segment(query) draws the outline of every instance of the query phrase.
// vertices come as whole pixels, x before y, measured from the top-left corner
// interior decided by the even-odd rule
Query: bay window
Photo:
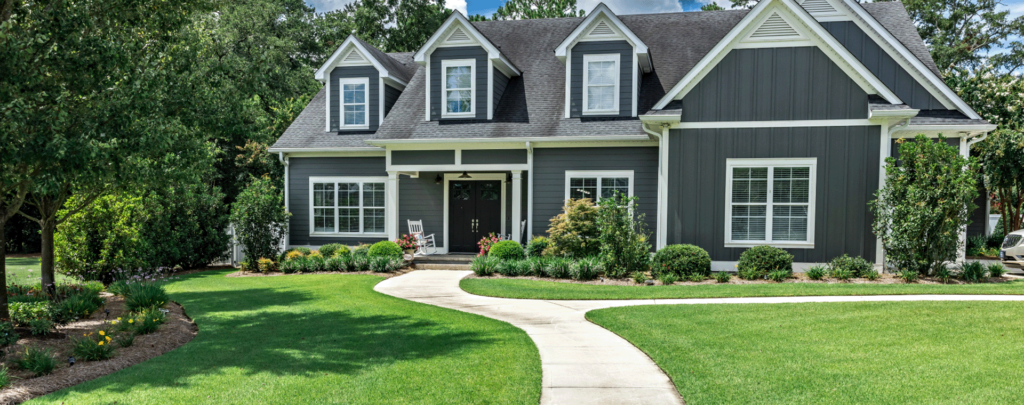
[[[619,114],[620,60],[620,54],[611,54],[591,55],[587,54],[583,58],[583,114]]]
[[[463,60],[442,60],[443,87],[442,92],[443,117],[475,117],[473,102],[475,94],[475,59],[467,59]]]
[[[784,247],[803,248],[813,248],[814,234],[814,215],[816,180],[816,159],[727,159],[726,178],[726,247],[747,247],[762,244]]]
[[[310,177],[310,229],[312,235],[376,234],[386,234],[385,217],[385,197],[386,177],[355,178],[337,177]]]

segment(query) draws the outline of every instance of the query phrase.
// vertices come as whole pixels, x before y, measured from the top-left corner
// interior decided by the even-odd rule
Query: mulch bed
[[[10,349],[5,361],[13,378],[10,386],[0,391],[0,404],[15,404],[87,381],[98,378],[158,356],[184,345],[196,336],[198,329],[179,304],[170,301],[164,308],[168,310],[166,322],[154,333],[136,336],[133,346],[115,349],[113,358],[101,361],[88,361],[77,360],[74,366],[69,367],[67,360],[71,355],[73,343],[68,337],[76,337],[101,330],[112,330],[109,321],[125,315],[124,298],[103,292],[102,296],[106,299],[106,305],[88,318],[59,328],[58,333],[52,333],[46,336],[32,336],[26,327],[17,330],[22,338]],[[14,360],[28,346],[51,348],[56,352],[57,367],[52,374],[34,378],[32,373],[12,366]],[[110,310],[109,318],[105,313],[104,309]]]
[[[409,267],[404,267],[394,272],[386,273],[369,271],[349,272],[328,272],[324,271],[318,272],[302,272],[286,274],[278,271],[276,272],[263,273],[253,272],[245,272],[239,271],[225,275],[227,277],[266,277],[287,276],[310,275],[339,274],[349,274],[372,275],[381,276],[386,278],[390,278],[405,274],[416,269]]]
[[[466,278],[501,279],[518,279],[555,282],[580,284],[626,286],[634,286],[641,287],[645,286],[634,282],[630,279],[619,279],[599,278],[595,280],[583,281],[532,276],[524,277],[508,277],[495,273],[495,275],[484,277],[472,274]],[[803,273],[794,273],[792,277],[782,283],[803,283],[826,284],[840,283],[853,284],[902,284],[905,282],[893,274],[880,274],[878,279],[874,281],[858,278],[843,282],[835,279],[811,280]],[[780,284],[774,281],[764,280],[747,280],[741,279],[734,274],[731,274],[730,282],[726,283],[719,283],[713,279],[708,279],[701,282],[678,281],[672,285],[742,284]],[[914,283],[919,284],[943,284],[935,278],[921,277]],[[1016,277],[989,278],[987,283],[999,283],[1017,280]],[[947,284],[969,284],[961,280],[952,279]],[[654,279],[655,285],[664,285],[659,281]]]

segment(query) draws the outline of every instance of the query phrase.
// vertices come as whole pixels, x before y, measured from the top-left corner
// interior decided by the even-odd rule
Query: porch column
[[[398,171],[389,171],[386,187],[386,216],[385,220],[388,238],[390,240],[394,240],[398,238],[398,231],[399,227],[398,220],[399,201],[398,194]]]
[[[521,234],[521,229],[522,215],[521,211],[522,189],[522,176],[521,171],[515,170],[512,173],[512,202],[511,206],[512,214],[511,213],[512,230],[511,235],[515,241],[522,243]]]
[[[966,246],[967,230],[966,225],[960,232],[959,238],[960,246],[958,253],[958,262],[964,262],[966,259]],[[968,142],[968,138],[969,134],[965,133],[961,133],[960,144],[960,155],[965,158],[969,158],[970,152],[970,148]]]

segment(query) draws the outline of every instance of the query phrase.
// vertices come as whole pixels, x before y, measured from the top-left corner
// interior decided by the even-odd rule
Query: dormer
[[[512,78],[520,75],[520,71],[485,37],[460,12],[455,11],[414,56],[414,61],[426,68],[426,105],[425,120],[443,121],[454,120],[490,120],[506,86]]]
[[[647,46],[605,5],[601,2],[555,50],[555,56],[566,65],[565,118],[588,117],[637,117],[638,92],[643,74],[651,72],[652,65]]]
[[[404,89],[409,79],[408,74],[398,67],[398,63],[382,52],[352,35],[350,35],[315,74],[315,78],[326,85],[326,108],[325,131],[339,133],[374,132],[382,122],[389,108]]]

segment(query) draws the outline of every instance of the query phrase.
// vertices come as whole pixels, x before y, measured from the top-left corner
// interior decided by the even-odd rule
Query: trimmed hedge
[[[768,273],[779,270],[786,271],[791,275],[793,270],[792,265],[794,256],[782,249],[765,245],[759,245],[751,248],[743,252],[737,265],[738,273],[741,278],[751,280],[765,277]]]
[[[368,257],[377,257],[400,258],[403,256],[403,251],[397,243],[390,241],[381,241],[373,244],[369,249],[367,253]]]
[[[651,271],[653,276],[657,277],[665,273],[671,273],[686,278],[694,274],[705,276],[711,275],[711,259],[708,253],[703,249],[695,245],[683,244],[677,244],[675,245],[669,245],[656,252],[652,260]]]
[[[492,245],[487,255],[502,260],[520,260],[524,259],[524,251],[522,247],[518,242],[510,240],[504,240],[496,243]]]

